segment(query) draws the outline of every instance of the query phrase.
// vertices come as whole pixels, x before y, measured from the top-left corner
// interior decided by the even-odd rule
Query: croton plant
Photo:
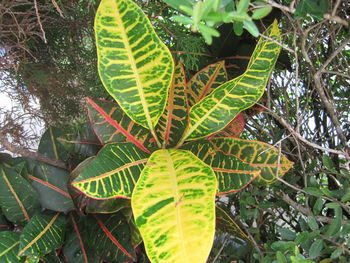
[[[50,157],[65,161],[79,160],[72,171],[27,159],[2,156],[0,183],[0,204],[2,212],[0,216],[0,262],[67,262],[133,262],[137,260],[136,248],[143,242],[148,257],[151,262],[206,262],[213,243],[216,227],[244,239],[248,239],[235,223],[229,212],[215,206],[215,201],[218,196],[241,190],[255,179],[266,182],[273,182],[277,176],[282,176],[293,164],[273,146],[261,142],[238,139],[244,127],[244,118],[241,112],[255,104],[261,97],[279,54],[279,31],[276,20],[264,33],[267,37],[259,40],[244,74],[228,81],[224,62],[218,62],[205,68],[186,81],[184,69],[181,63],[174,63],[168,48],[161,42],[144,13],[132,0],[102,0],[96,15],[95,26],[99,75],[105,87],[115,102],[91,98],[86,99],[89,122],[67,129],[49,128],[42,137],[38,151]]]

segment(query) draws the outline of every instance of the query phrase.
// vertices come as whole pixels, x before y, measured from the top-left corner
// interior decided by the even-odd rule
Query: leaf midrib
[[[117,19],[120,26],[120,32],[122,35],[123,40],[124,38],[125,49],[129,58],[130,64],[136,81],[136,85],[140,95],[140,100],[144,110],[148,126],[149,129],[153,130],[153,126],[152,121],[150,117],[149,112],[145,98],[145,95],[143,91],[139,73],[137,69],[135,60],[132,53],[131,47],[129,44],[128,38],[126,32],[123,21],[120,16],[119,9],[117,2],[118,1],[112,1],[115,5],[115,11],[116,9],[115,15]]]

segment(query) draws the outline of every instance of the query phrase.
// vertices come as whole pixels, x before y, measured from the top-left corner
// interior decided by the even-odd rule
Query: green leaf
[[[309,14],[314,17],[320,19],[322,19],[324,14],[328,11],[328,1],[326,0],[301,0],[297,6],[294,15],[296,18],[300,18],[300,17],[304,18]]]
[[[343,252],[343,249],[340,247],[337,248],[333,251],[331,255],[331,259],[335,259],[339,257],[340,257]]]
[[[140,149],[147,153],[150,153],[148,147],[152,148],[152,142],[151,144],[152,136],[148,130],[132,121],[120,108],[116,103],[98,99],[87,98],[86,102],[88,109],[88,113],[91,124],[96,134],[104,145],[105,144],[113,142],[131,142]]]
[[[243,28],[244,28],[251,34],[255,37],[258,37],[259,35],[259,30],[255,24],[252,20],[244,20],[243,23]]]
[[[250,2],[250,0],[239,0],[238,4],[237,5],[237,10],[236,8],[237,13],[242,14],[240,13],[245,13],[247,10],[249,6]]]
[[[73,180],[72,185],[73,186],[86,195],[95,199],[105,199],[121,197],[130,199],[132,192],[142,170],[149,156],[131,143],[113,143],[111,144],[107,144],[98,154],[95,160],[92,161],[81,173],[78,177]]]
[[[296,237],[296,233],[292,231],[289,229],[283,228],[281,228],[278,230],[280,234],[282,239],[289,240],[294,240]]]
[[[182,148],[190,151],[194,154],[200,159],[211,167],[215,173],[217,178],[218,186],[218,191],[217,195],[220,195],[238,191],[244,188],[253,181],[256,177],[260,175],[260,170],[254,167],[249,164],[242,161],[233,155],[227,154],[214,147],[212,143],[205,140],[201,140],[185,144]]]
[[[214,239],[215,227],[215,191],[217,184],[214,171],[190,152],[185,150],[171,149],[167,150],[163,149],[157,151],[152,154],[137,183],[132,196],[132,207],[136,223],[141,233],[149,259],[153,262],[172,262],[187,263],[205,262],[209,254]]]
[[[98,65],[99,72],[102,82],[109,93],[129,116],[134,121],[152,132],[166,105],[168,89],[170,85],[174,67],[171,53],[158,37],[147,17],[137,5],[131,0],[103,0],[100,5],[95,16],[95,27],[97,51],[99,64]]]
[[[276,254],[277,262],[280,263],[288,263],[288,262],[285,256],[281,251],[277,251]]]
[[[309,227],[313,230],[317,230],[319,228],[318,224],[316,220],[313,216],[308,216],[307,220]]]
[[[171,17],[177,22],[184,25],[191,25],[193,24],[193,20],[190,17],[178,15],[175,15]]]
[[[313,242],[310,248],[309,253],[309,257],[312,259],[314,259],[320,256],[321,251],[323,248],[323,240],[321,239],[317,239],[317,240]]]
[[[225,67],[225,61],[219,61],[219,62],[209,65],[198,72],[188,81],[186,88],[186,93],[187,93],[189,108],[200,101],[209,94],[216,88],[227,81],[227,73]]]
[[[10,168],[6,168],[0,165],[0,205],[5,216],[8,220],[14,223],[20,224],[31,221],[29,220],[36,212],[40,210],[40,206],[38,193],[32,187],[24,178],[17,174],[14,170]]]
[[[318,215],[322,210],[323,206],[323,199],[320,197],[318,197],[312,209],[314,214],[314,215]]]
[[[20,234],[15,232],[3,231],[5,232],[0,232],[0,262],[5,263],[20,263],[24,262],[25,258],[21,258],[17,255],[19,244],[19,238]]]
[[[130,261],[135,262],[135,253],[131,244],[131,240],[130,229],[124,216],[119,211],[118,213],[106,215],[100,215],[88,216],[86,219],[85,225],[86,230],[83,235],[88,244],[89,248],[94,250],[97,255],[108,262],[123,262]]]
[[[188,122],[188,113],[187,100],[185,92],[185,74],[183,66],[181,63],[176,65],[172,82],[170,86],[167,105],[164,112],[156,126],[155,130],[161,142],[162,146],[168,148],[176,146],[178,142],[181,138],[186,127]]]
[[[65,225],[66,223],[65,216],[59,213],[41,213],[35,215],[31,220],[24,228],[21,234],[20,239],[20,245],[18,255],[21,256],[23,255],[28,256],[36,256],[41,257],[58,248],[62,245],[64,239]]]
[[[343,197],[341,199],[342,202],[346,202],[350,200],[350,191],[347,191]]]
[[[243,23],[241,22],[234,22],[233,24],[233,28],[234,32],[237,36],[241,36],[243,33]]]
[[[71,182],[78,177],[87,166],[91,164],[97,157],[91,157],[86,159],[82,162],[71,172],[69,192],[73,197],[73,201],[78,210],[83,212],[84,214],[95,213],[112,213],[116,212],[125,207],[130,207],[130,200],[125,199],[121,198],[116,198],[101,200],[94,199],[83,194],[75,188],[71,186]]]
[[[329,170],[332,170],[330,171],[334,170],[334,164],[330,157],[327,155],[323,155],[322,158],[323,165]]]
[[[64,129],[62,129],[54,127],[49,127],[42,136],[38,147],[38,152],[47,156],[54,159],[65,161],[69,158],[69,154],[58,140],[58,138],[65,134],[65,133]]]
[[[196,139],[206,137],[224,128],[229,123],[242,111],[254,105],[260,98],[264,92],[266,84],[279,54],[280,48],[275,42],[260,38],[259,42],[254,51],[247,69],[244,74],[223,84],[190,109],[190,124],[183,137],[182,141]],[[277,24],[277,20],[267,30],[265,34],[270,37],[279,39],[279,30]]]
[[[312,187],[307,187],[303,189],[305,192],[309,194],[314,196],[319,197],[323,196],[323,195],[322,191],[318,188]]]
[[[42,207],[55,211],[61,212],[65,212],[71,210],[75,208],[70,195],[68,191],[67,186],[69,178],[69,173],[65,170],[44,163],[40,163],[35,167],[33,175],[28,175],[28,177],[31,181],[31,185],[37,190]]]
[[[265,6],[267,7],[263,7],[256,9],[253,10],[252,18],[256,20],[259,19],[261,19],[268,15],[272,10],[272,6]]]
[[[214,138],[210,140],[214,145],[216,149],[219,149],[225,153],[235,156],[245,162],[261,170],[260,178],[265,181],[269,183],[274,182],[277,172],[278,167],[278,176],[282,177],[292,166],[293,162],[289,161],[283,154],[278,158],[279,153],[278,149],[268,144],[262,142],[246,140],[235,138]],[[277,163],[279,158],[279,164]]]

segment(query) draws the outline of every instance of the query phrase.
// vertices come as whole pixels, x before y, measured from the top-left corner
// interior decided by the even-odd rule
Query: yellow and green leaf
[[[96,199],[125,198],[130,199],[132,192],[141,172],[147,161],[149,155],[144,152],[131,143],[111,143],[104,146],[92,162],[86,166],[86,167],[75,180],[70,184],[86,195],[92,198]]]
[[[215,195],[217,184],[214,171],[189,151],[176,149],[161,149],[152,154],[137,183],[132,196],[132,207],[135,218],[136,224],[140,231],[144,242],[147,254],[151,262],[205,263],[209,254],[214,237],[215,229]]]
[[[106,89],[133,121],[152,131],[164,110],[167,100],[167,93],[170,85],[174,67],[171,53],[158,37],[147,17],[137,5],[131,0],[103,0],[98,9],[95,18],[95,26],[96,42],[98,58],[98,68],[101,79]]]
[[[188,128],[185,132],[182,142],[186,140],[194,140],[200,138],[206,137],[224,128],[242,111],[250,107],[256,103],[264,93],[265,87],[271,72],[273,69],[281,47],[275,42],[280,40],[280,34],[276,20],[266,31],[264,34],[270,38],[275,38],[274,42],[261,37],[252,55],[247,69],[245,73],[236,78],[225,83],[218,87],[211,93],[190,109],[190,123]]]
[[[169,95],[167,105],[164,112],[156,126],[156,133],[159,137],[161,141],[163,146],[167,147],[175,147],[181,138],[184,131],[188,123],[188,111],[187,100],[185,92],[185,74],[183,66],[180,62],[178,65],[176,65],[172,81],[170,87],[169,91]]]
[[[152,136],[148,130],[132,121],[117,104],[109,101],[98,99],[87,98],[86,102],[88,110],[89,119],[93,129],[101,142],[104,144],[115,142],[131,142],[146,153],[150,153],[149,147],[150,148],[154,147],[152,140]]]
[[[197,103],[212,91],[219,86],[227,81],[227,73],[225,67],[225,61],[220,61],[210,65],[201,70],[194,75],[187,84],[187,94],[189,107],[191,107]]]
[[[221,195],[241,190],[251,183],[252,181],[260,175],[260,170],[243,161],[232,155],[223,152],[218,149],[215,149],[214,145],[210,141],[206,140],[198,140],[200,141],[191,142],[182,146],[182,149],[186,149],[189,150],[204,162],[210,166],[214,171],[216,175],[218,184],[217,195]]]
[[[20,239],[20,243],[18,255],[21,256],[36,256],[40,257],[45,255],[61,246],[64,240],[64,236],[66,220],[64,215],[59,213],[54,214],[52,213],[41,213],[35,215],[31,220],[24,228],[21,234]]]
[[[221,137],[226,137],[239,138],[240,135],[243,131],[245,127],[245,121],[243,113],[241,112],[223,129],[216,133],[215,133],[208,137],[210,138]]]
[[[72,197],[74,203],[77,209],[84,214],[97,213],[112,213],[116,212],[125,207],[131,207],[130,200],[122,198],[116,198],[101,200],[94,199],[82,193],[77,189],[73,187],[69,183],[68,189]],[[84,170],[87,166],[91,164],[96,158],[96,156],[93,156],[86,159],[77,166],[71,173],[70,182],[74,181]]]
[[[284,154],[279,155],[279,150],[275,147],[266,143],[255,141],[232,138],[213,138],[211,141],[217,149],[219,149],[225,153],[235,156],[245,162],[261,170],[260,178],[268,183],[275,182],[277,173],[280,178],[293,166],[293,162],[289,161]]]

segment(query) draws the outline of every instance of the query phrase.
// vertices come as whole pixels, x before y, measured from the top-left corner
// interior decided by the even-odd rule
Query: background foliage
[[[349,16],[350,5],[348,1],[277,1],[269,0],[263,4],[273,8],[270,14],[261,20],[254,21],[260,32],[275,18],[279,18],[283,35],[282,52],[264,98],[253,110],[245,112],[246,127],[242,137],[266,142],[278,147],[296,165],[284,178],[269,186],[256,182],[238,193],[221,197],[218,201],[234,223],[245,231],[239,235],[218,232],[209,262],[274,262],[348,262],[350,257],[350,211],[348,190],[350,181],[349,162],[350,121],[349,116],[350,77]],[[18,108],[1,112],[1,146],[17,154],[30,155],[24,148],[28,142],[28,135],[35,139],[35,132],[28,132],[28,119],[39,118],[47,124],[60,125],[71,121],[84,122],[80,100],[86,96],[108,98],[97,77],[96,60],[92,24],[98,1],[39,1],[2,1],[0,5],[1,19],[1,91],[9,94],[13,100],[19,101],[24,110],[20,112]],[[163,1],[138,1],[152,22],[161,38],[170,48],[175,58],[183,62],[187,70],[187,79],[207,64],[224,59],[231,78],[242,72],[255,45],[256,39],[246,31],[240,36],[235,35],[231,24],[208,25],[221,34],[209,46],[199,33],[192,32],[191,28],[178,24],[172,17],[180,14],[177,10],[169,8]],[[12,229],[17,227],[1,216],[1,229]],[[69,157],[69,171],[76,167],[76,157]],[[38,100],[40,108],[33,110],[33,98]],[[253,4],[248,7],[248,14],[252,15]],[[74,240],[76,236],[67,236],[66,240]]]

